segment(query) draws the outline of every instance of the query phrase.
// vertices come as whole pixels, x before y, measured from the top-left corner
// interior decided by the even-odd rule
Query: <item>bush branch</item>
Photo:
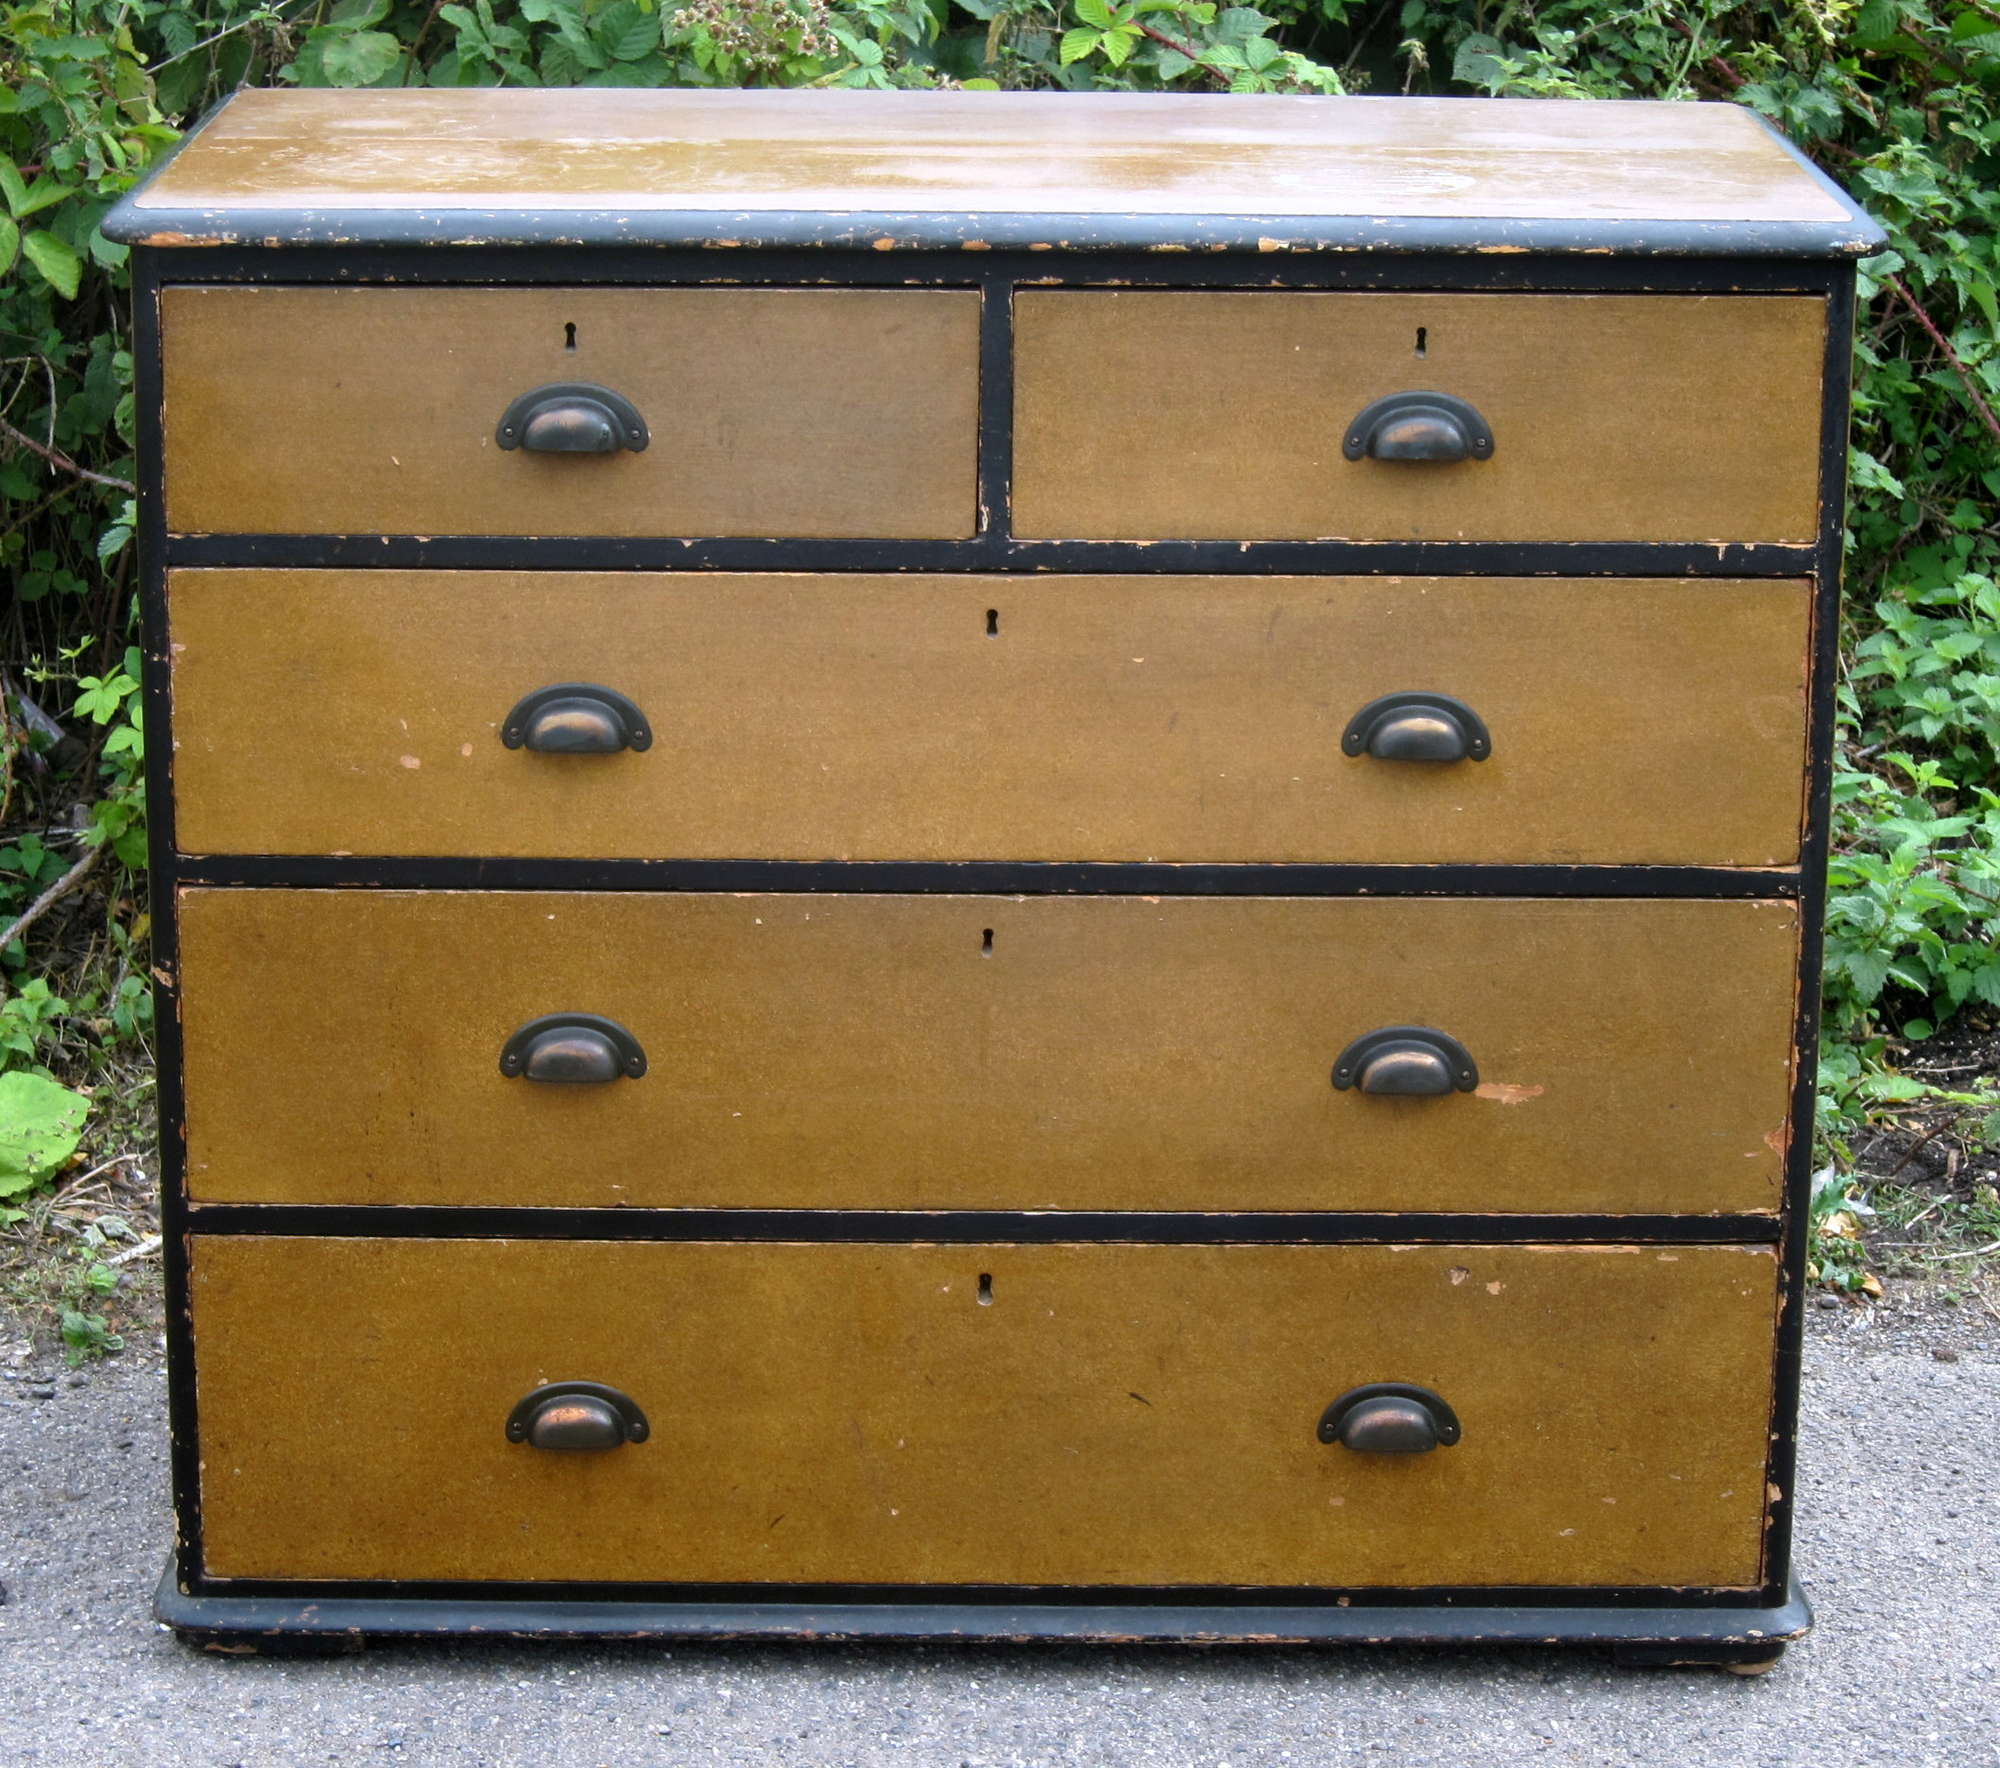
[[[86,481],[122,491],[129,495],[137,496],[137,488],[131,481],[111,475],[102,474],[87,468],[51,446],[40,443],[6,420],[0,418],[0,432],[22,447],[58,468]]]
[[[1890,273],[1883,281],[1908,308],[1930,339],[1956,373],[1989,432],[2000,442],[2000,421],[1978,387],[1969,369],[1929,313],[1916,299],[1899,276]]]
[[[76,887],[98,862],[103,852],[102,845],[86,846],[83,853],[66,872],[38,896],[18,918],[0,934],[0,949],[4,949],[22,935],[52,906]]]
[[[1215,78],[1221,79],[1226,85],[1232,82],[1233,76],[1230,72],[1211,64],[1192,46],[1178,40],[1142,21],[1134,20],[1139,29],[1147,38],[1184,56]]]

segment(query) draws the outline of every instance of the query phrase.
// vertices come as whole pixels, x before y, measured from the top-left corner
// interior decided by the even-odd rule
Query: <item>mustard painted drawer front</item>
[[[170,577],[178,844],[185,852],[677,858],[1789,864],[1799,855],[1810,595],[1805,582],[1265,577],[995,577],[186,570]],[[646,715],[650,747],[580,756],[503,745],[512,708],[535,689],[568,681],[615,689]],[[1381,695],[1441,691],[1465,703],[1486,727],[1491,753],[1457,762],[1395,760],[1342,747],[1350,723]]]
[[[196,1237],[192,1261],[206,1566],[215,1577],[1162,1585],[1751,1585],[1759,1578],[1777,1265],[1770,1248],[753,1245]],[[1391,1380],[1430,1388],[1457,1414],[1462,1440],[1426,1454],[1374,1455],[1317,1440],[1321,1412],[1349,1388]],[[509,1413],[544,1382],[602,1382],[638,1404],[649,1433],[614,1449],[558,1452],[507,1440]]]
[[[1811,543],[1818,532],[1824,302],[1815,297],[1021,290],[1016,299],[1014,531],[1026,538],[1727,542]],[[1346,457],[1345,446],[1373,402],[1403,392],[1444,393],[1469,404],[1491,433],[1490,455],[1451,462]]]
[[[975,533],[979,295],[969,290],[171,288],[161,292],[166,520],[174,532],[962,538]],[[500,446],[499,425],[517,398],[543,387],[606,387],[634,405],[650,437],[644,451],[545,453]]]
[[[197,1201],[496,1205],[1536,1212],[1765,1211],[1777,1207],[1787,1120],[1798,913],[1791,903],[1707,901],[1034,898],[187,889],[179,896],[189,1184]],[[1362,1034],[1397,1024],[1431,1027],[1461,1041],[1478,1068],[1477,1091],[1401,1098],[1332,1086],[1335,1061]],[[644,1076],[565,1086],[501,1074],[507,1040],[544,1015],[608,1017],[644,1052]]]

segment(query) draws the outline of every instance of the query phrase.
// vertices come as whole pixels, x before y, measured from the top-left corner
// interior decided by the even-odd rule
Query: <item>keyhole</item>
[[[1418,358],[1424,358],[1427,354],[1427,328],[1419,327],[1416,331],[1415,354]]]
[[[983,957],[992,955],[994,937],[992,928],[983,930],[981,951]]]
[[[978,1278],[977,1295],[978,1306],[989,1306],[993,1304],[993,1280],[990,1273],[981,1273]]]
[[[986,613],[986,636],[991,637],[998,636],[999,626],[999,618],[998,611],[990,608]]]
[[[565,323],[565,351],[574,352],[577,347],[576,338],[577,328],[574,322]]]

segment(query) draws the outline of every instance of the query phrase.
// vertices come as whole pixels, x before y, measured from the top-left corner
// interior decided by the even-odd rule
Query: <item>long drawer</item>
[[[1770,1249],[1729,1247],[848,1246],[196,1238],[192,1261],[205,1563],[214,1577],[1161,1585],[1753,1585],[1760,1570],[1777,1267]],[[1460,1438],[1426,1453],[1376,1453],[1320,1439],[1325,1409],[1357,1386],[1411,1384],[1446,1402]],[[611,1388],[644,1419],[644,1439],[591,1451],[509,1440],[509,1419],[544,1384],[580,1380]]]
[[[1027,538],[1811,543],[1818,531],[1825,304],[1819,297],[1023,290],[1016,298],[1014,530]],[[1442,394],[1471,408],[1471,416],[1420,412],[1401,426],[1375,402],[1402,393]],[[1382,448],[1474,440],[1480,419],[1491,447],[1455,460],[1375,457]]]
[[[1777,1208],[1787,1130],[1798,915],[1789,902],[1472,899],[1263,899],[235,890],[195,888],[179,895],[189,1186],[197,1201],[758,1207],[1553,1212],[1767,1211]],[[1393,1026],[1441,1032],[1464,1053],[1402,1060],[1405,1081],[1428,1060],[1443,1093],[1400,1096],[1355,1041]],[[553,1084],[501,1069],[508,1051],[587,1073],[595,1049],[600,1084]],[[632,1079],[613,1033],[632,1039],[646,1072]],[[568,1013],[609,1019],[612,1029],[547,1025]]]
[[[979,298],[977,292],[831,289],[373,289],[191,286],[161,292],[165,519],[176,532],[964,538],[975,532]],[[644,451],[549,454],[500,445],[500,421],[522,394],[578,384],[605,388],[631,402],[649,435]]]
[[[178,843],[185,852],[843,859],[1656,863],[1774,866],[1797,862],[1802,806],[1810,586],[1801,582],[1266,577],[891,577],[186,570],[169,579]],[[649,747],[592,754],[538,752],[515,708],[538,689],[564,683],[611,689],[643,714]],[[1388,695],[1444,693],[1469,712],[1464,760],[1396,758],[1414,720],[1436,740],[1438,716],[1419,707],[1363,716]]]

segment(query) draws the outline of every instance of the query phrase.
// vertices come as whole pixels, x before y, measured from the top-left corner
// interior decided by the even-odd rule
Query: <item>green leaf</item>
[[[1507,48],[1497,37],[1475,32],[1463,40],[1455,52],[1452,69],[1452,79],[1465,84],[1487,86],[1498,80],[1502,73],[1501,63],[1510,55]]]
[[[1088,56],[1103,41],[1103,32],[1076,27],[1062,37],[1059,50],[1059,59],[1062,64],[1067,65]]]
[[[595,22],[593,34],[597,42],[614,61],[640,61],[660,44],[660,25],[658,16],[642,12],[629,0],[616,0]]]
[[[52,287],[66,299],[74,299],[78,292],[82,267],[80,258],[69,245],[46,230],[34,230],[21,239],[21,250]]]
[[[1074,10],[1077,16],[1088,24],[1103,29],[1109,29],[1113,23],[1112,11],[1106,0],[1074,0]]]
[[[77,187],[57,179],[39,176],[22,194],[19,201],[10,205],[17,219],[25,219],[32,214],[54,207],[77,193]]]
[[[1862,1082],[1861,1089],[1866,1096],[1882,1101],[1905,1101],[1924,1097],[1931,1089],[1921,1082],[1909,1076],[1886,1074],[1869,1077]]]
[[[0,276],[4,276],[12,270],[20,252],[21,239],[20,230],[17,223],[9,217],[0,216]]]
[[[403,62],[403,49],[397,38],[386,32],[363,30],[344,31],[324,43],[320,62],[330,83],[339,86],[356,87],[374,85],[398,69]]]
[[[89,1105],[80,1095],[41,1075],[20,1069],[0,1075],[0,1197],[20,1193],[62,1168],[78,1146]]]
[[[19,217],[22,205],[26,199],[26,185],[11,159],[0,155],[0,198],[4,198],[9,213]]]
[[[1873,951],[1849,953],[1841,962],[1853,983],[1857,997],[1864,1003],[1872,1003],[1880,994],[1886,982],[1889,969],[1889,958],[1884,954]]]

